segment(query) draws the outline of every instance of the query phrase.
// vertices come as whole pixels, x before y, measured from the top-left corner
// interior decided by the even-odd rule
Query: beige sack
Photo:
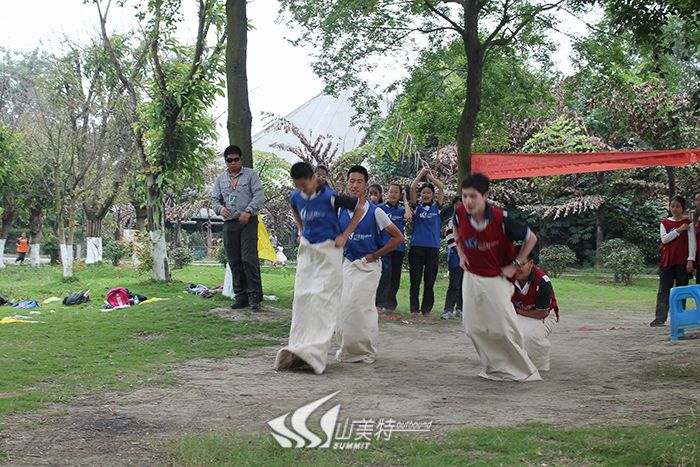
[[[308,364],[316,374],[322,374],[325,370],[329,350],[337,319],[339,307],[338,300],[342,293],[343,286],[342,269],[342,249],[335,247],[333,239],[317,244],[312,244],[302,237],[298,252],[291,326],[288,345],[278,351],[274,365],[275,369],[293,368]]]
[[[360,259],[353,262],[346,260],[343,266],[343,291],[336,331],[337,340],[340,348],[336,354],[338,360],[344,362],[357,362],[372,363],[376,360],[377,352],[375,345],[378,334],[378,316],[375,305],[375,297],[382,270],[382,261],[367,263]]]
[[[554,312],[551,312],[545,319],[536,319],[520,315],[517,315],[518,325],[522,333],[524,348],[533,364],[537,367],[539,371],[548,371],[550,367],[550,350],[551,344],[548,337],[551,333],[556,322],[556,316]]]
[[[523,338],[517,324],[517,315],[510,299],[514,289],[513,284],[503,277],[483,277],[466,271],[463,280],[463,297],[464,327],[474,346],[484,367],[478,376],[488,379],[500,381],[534,381],[541,380],[538,370],[529,358],[523,347]]]

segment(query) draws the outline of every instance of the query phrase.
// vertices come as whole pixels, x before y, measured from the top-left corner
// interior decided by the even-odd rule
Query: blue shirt
[[[353,197],[337,194],[325,185],[320,185],[311,197],[297,189],[290,195],[290,204],[299,214],[304,225],[302,236],[312,244],[321,243],[328,240],[333,240],[342,233],[338,218],[338,208],[355,209],[359,201]]]
[[[432,203],[426,207],[422,203],[418,203],[415,209],[413,216],[414,225],[413,228],[413,233],[411,241],[411,246],[416,246],[440,248],[440,243],[441,231],[440,233],[441,221],[440,213],[437,203]]]
[[[383,212],[376,213],[378,207],[369,201],[364,204],[366,211],[346,243],[344,255],[349,261],[354,261],[363,257],[368,254],[374,253],[384,246],[381,235],[383,228],[377,222],[377,215],[384,215]],[[340,224],[342,229],[346,229],[351,220],[351,215],[348,210],[342,209],[340,215]],[[383,221],[388,225],[392,225],[386,217]]]
[[[405,219],[404,221],[405,208],[398,204],[393,207],[385,202],[377,206],[385,212],[389,218],[397,227],[402,234],[404,233]],[[382,245],[386,245],[391,237],[386,231],[382,231]],[[406,246],[404,241],[393,251],[405,252]]]

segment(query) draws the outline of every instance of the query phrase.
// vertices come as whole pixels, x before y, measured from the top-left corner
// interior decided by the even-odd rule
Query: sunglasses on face
[[[239,157],[234,157],[232,158],[227,158],[226,161],[228,163],[238,162],[242,159]]]

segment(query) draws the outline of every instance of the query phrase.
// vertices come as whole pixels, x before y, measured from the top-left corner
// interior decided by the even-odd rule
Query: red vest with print
[[[511,264],[515,256],[515,248],[512,241],[505,235],[503,220],[504,211],[496,207],[492,207],[493,217],[482,232],[475,229],[466,213],[466,209],[462,203],[457,209],[461,240],[468,261],[467,270],[480,276],[489,277],[496,277],[500,275],[502,267]]]
[[[536,295],[539,284],[542,279],[546,274],[541,270],[539,268],[533,267],[535,274],[535,280],[530,285],[526,294],[522,296],[520,289],[516,286],[513,294],[511,300],[513,304],[525,310],[530,310],[535,309]],[[554,311],[558,322],[559,320],[559,311],[553,288],[552,289],[552,293],[549,311]]]
[[[660,247],[661,261],[662,266],[677,265],[687,263],[689,251],[688,240],[688,231],[683,231],[677,238],[666,244],[662,243]],[[669,233],[673,230],[678,228],[685,224],[693,224],[689,219],[685,219],[677,221],[667,218],[661,221],[665,228]]]

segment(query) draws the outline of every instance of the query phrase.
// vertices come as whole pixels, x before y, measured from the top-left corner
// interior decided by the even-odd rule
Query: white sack
[[[337,360],[344,362],[357,362],[372,363],[376,360],[377,352],[375,344],[378,334],[378,316],[375,304],[375,297],[382,270],[382,261],[367,263],[359,259],[352,262],[346,260],[343,266],[343,290],[336,332],[338,343],[340,347],[336,355]]]
[[[343,290],[342,263],[342,249],[335,247],[333,239],[317,244],[312,244],[302,237],[298,251],[291,327],[288,345],[278,351],[274,365],[275,369],[293,368],[308,364],[316,374],[322,374],[325,370],[329,350],[339,311],[339,300]]]
[[[551,312],[545,319],[536,319],[520,315],[517,315],[518,326],[522,333],[524,341],[524,348],[533,364],[541,371],[548,371],[550,367],[549,363],[550,359],[550,350],[551,344],[548,337],[551,333],[556,322],[556,316],[554,312]]]
[[[517,324],[517,315],[510,299],[514,289],[513,284],[503,277],[484,277],[465,271],[463,282],[463,299],[464,327],[478,354],[484,367],[478,375],[483,378],[500,381],[536,381],[541,379],[536,366],[532,363],[523,347],[523,338]]]

